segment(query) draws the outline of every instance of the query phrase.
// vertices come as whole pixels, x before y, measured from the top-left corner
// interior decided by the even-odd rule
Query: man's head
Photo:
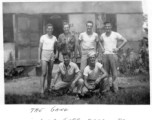
[[[65,33],[69,33],[70,29],[70,24],[68,22],[64,22],[63,25],[64,34]]]
[[[96,54],[97,53],[93,52],[89,55],[89,64],[90,64],[94,65],[96,61]]]
[[[105,21],[107,22],[104,22],[105,31],[108,33],[110,33],[112,29],[112,25],[110,21]]]
[[[64,62],[64,64],[68,65],[70,61],[70,52],[66,52],[68,51],[62,53]]]
[[[87,32],[92,32],[93,26],[93,22],[92,21],[88,21],[86,24],[87,30]]]
[[[53,29],[53,25],[49,23],[49,24],[46,25],[46,31],[48,35],[52,35]]]

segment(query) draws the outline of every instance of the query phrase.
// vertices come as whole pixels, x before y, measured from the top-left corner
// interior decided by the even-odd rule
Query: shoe
[[[118,88],[114,88],[113,92],[116,93],[118,92]]]
[[[80,100],[80,98],[78,94],[77,94],[75,98],[75,100]]]
[[[112,92],[117,93],[119,89],[117,88],[119,87],[114,87],[114,86],[110,89],[112,89]]]
[[[84,98],[84,94],[83,93],[79,93],[76,95],[80,98],[78,99]]]

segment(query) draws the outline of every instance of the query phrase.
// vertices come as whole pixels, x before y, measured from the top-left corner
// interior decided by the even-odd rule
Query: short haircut
[[[71,55],[69,51],[65,51],[61,53],[63,54],[61,55],[66,56],[67,54],[70,58],[71,56]]]
[[[104,25],[108,24],[112,24],[111,25],[113,24],[109,21],[105,21],[104,24]]]
[[[87,21],[86,26],[88,23],[92,23],[90,24],[94,25],[92,21]]]
[[[65,25],[69,25],[70,28],[70,24],[67,22],[63,22],[63,28]]]
[[[52,26],[53,29],[53,25],[50,23],[49,22],[46,26],[46,30],[49,26]]]

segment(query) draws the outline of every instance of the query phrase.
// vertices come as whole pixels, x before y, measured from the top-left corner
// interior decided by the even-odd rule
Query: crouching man
[[[63,58],[63,63],[62,61],[59,65],[59,69],[56,75],[54,80],[53,81],[52,89],[56,91],[57,90],[66,91],[70,90],[70,91],[74,89],[76,86],[77,88],[77,93],[80,94],[81,94],[82,88],[84,86],[84,82],[82,78],[81,80],[81,74],[79,69],[77,65],[74,63],[70,61],[70,52],[64,52],[63,54],[62,52]],[[58,80],[59,76],[61,76],[61,80]]]
[[[86,93],[99,89],[99,95],[100,95],[104,94],[107,90],[108,81],[107,77],[108,75],[106,71],[104,69],[102,64],[96,61],[96,55],[97,54],[93,53],[89,55],[89,58],[88,62],[89,60],[88,66],[85,67],[83,75],[84,75],[84,84],[87,89],[84,94],[88,94]]]

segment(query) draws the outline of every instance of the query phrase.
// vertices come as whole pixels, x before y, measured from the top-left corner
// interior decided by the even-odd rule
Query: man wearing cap
[[[102,64],[98,62],[96,62],[96,53],[94,52],[90,54],[89,57],[88,66],[85,67],[83,75],[84,75],[84,84],[88,91],[92,91],[98,89],[99,89],[100,93],[100,94],[104,94],[106,92],[107,76],[108,75],[106,71],[104,69]]]
[[[87,60],[89,56],[89,54],[91,54],[93,52],[98,52],[98,34],[94,32],[93,32],[92,28],[93,30],[93,22],[91,21],[89,21],[86,23],[87,31],[80,34],[79,37],[78,44],[79,42],[78,46],[78,50],[81,58],[81,63],[80,70],[83,75],[84,68],[87,66]]]
[[[113,31],[112,30],[112,25],[110,21],[106,21],[104,24],[105,29],[105,33],[103,33],[100,37],[101,47],[103,54],[103,61],[102,59],[104,67],[104,68],[110,76],[110,72],[112,76],[112,88],[113,92],[117,92],[118,91],[117,78],[118,73],[117,68],[118,67],[117,64],[117,58],[118,60],[116,53],[117,55],[118,50],[120,49],[126,44],[127,40],[118,33]],[[118,47],[117,46],[117,41],[120,40],[124,42]]]

